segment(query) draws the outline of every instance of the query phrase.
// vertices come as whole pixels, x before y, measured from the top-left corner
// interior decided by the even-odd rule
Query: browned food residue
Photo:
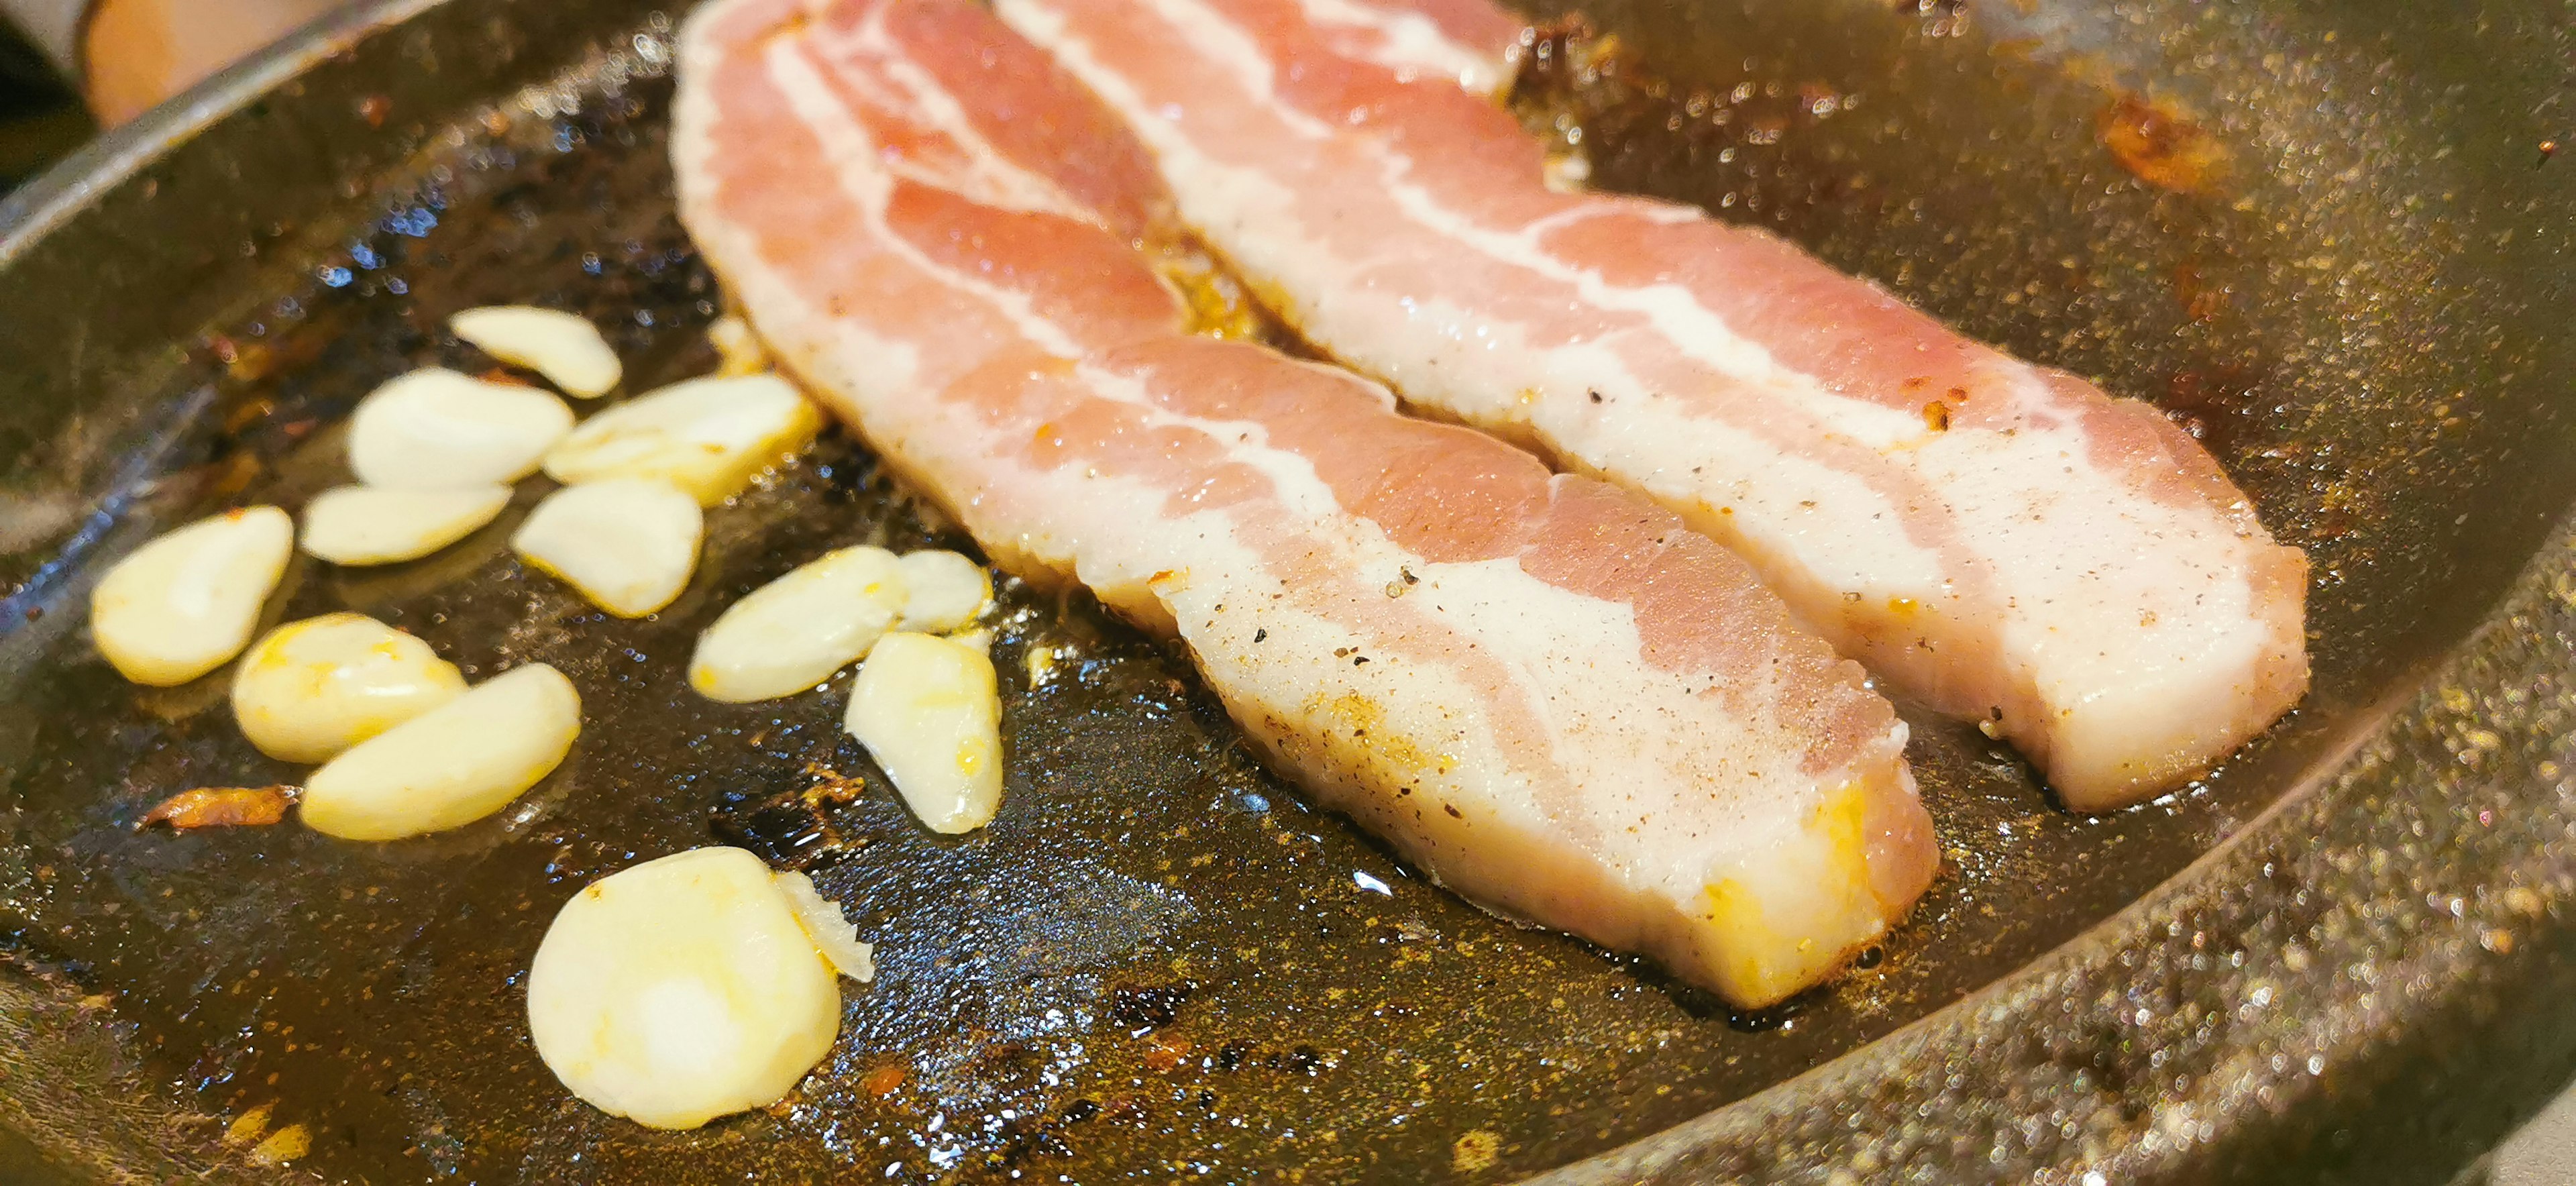
[[[2208,323],[2216,320],[2228,307],[2231,291],[2226,284],[2212,284],[2205,280],[2197,261],[2186,261],[2174,267],[2173,276],[2175,294],[2187,317],[2195,323]]]
[[[1158,1034],[1146,1039],[1143,1061],[1148,1068],[1158,1073],[1170,1073],[1184,1063],[1193,1052],[1192,1043],[1169,1035]]]
[[[803,773],[816,780],[801,792],[802,799],[810,808],[846,804],[856,801],[866,790],[865,779],[844,775],[830,767],[810,761],[803,766]]]
[[[2126,171],[2147,184],[2176,193],[2204,192],[2224,170],[2226,155],[2223,146],[2195,122],[2171,106],[2130,94],[2120,95],[2097,116],[2097,133],[2102,143]]]
[[[903,1086],[908,1074],[906,1068],[900,1064],[887,1064],[871,1070],[861,1078],[861,1087],[872,1096],[879,1098],[891,1096]]]
[[[297,789],[283,784],[253,788],[198,788],[174,794],[148,810],[134,825],[138,831],[161,823],[180,830],[214,827],[273,825],[281,821],[296,799]]]

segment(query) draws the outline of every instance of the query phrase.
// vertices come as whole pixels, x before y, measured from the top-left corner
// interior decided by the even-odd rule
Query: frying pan
[[[1537,40],[1517,100],[1590,158],[1596,184],[1681,198],[1776,229],[1984,338],[2163,405],[2203,435],[2282,537],[2309,550],[2316,689],[2296,714],[2206,779],[2155,803],[2099,818],[2063,812],[2006,749],[1908,709],[1949,872],[1857,975],[1761,1015],[1739,1015],[1638,963],[1495,920],[1437,890],[1258,767],[1184,663],[1090,605],[1005,585],[997,634],[1011,766],[1000,820],[966,839],[923,832],[837,725],[840,693],[719,707],[679,691],[693,635],[731,598],[832,545],[969,546],[837,438],[710,519],[709,558],[689,593],[655,620],[611,621],[506,557],[510,518],[442,555],[391,570],[296,569],[275,615],[357,608],[426,637],[473,675],[543,659],[580,685],[589,725],[567,766],[503,818],[401,845],[344,845],[289,826],[178,835],[132,828],[146,805],[185,787],[293,781],[236,736],[220,685],[137,690],[91,656],[80,619],[87,581],[149,534],[228,504],[297,501],[342,479],[337,421],[376,382],[417,364],[489,365],[439,328],[457,307],[520,300],[577,308],[610,329],[636,388],[706,370],[719,295],[673,217],[663,139],[674,1],[389,0],[317,27],[91,147],[0,211],[0,1008],[0,1165],[22,1181],[1154,1181],[2443,1182],[2576,1070],[2576,539],[2558,525],[2576,495],[2570,227],[2576,169],[2539,146],[2575,129],[2576,27],[2548,0],[2421,6],[2385,0],[1587,1],[1587,29]],[[880,946],[831,1056],[788,1102],[688,1134],[649,1133],[568,1101],[526,1041],[522,970],[553,910],[584,881],[651,856],[721,839],[810,872]],[[1041,681],[1019,660],[1041,643],[1070,656]]]

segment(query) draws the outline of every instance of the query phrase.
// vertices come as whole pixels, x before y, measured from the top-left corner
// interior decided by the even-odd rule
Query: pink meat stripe
[[[2212,458],[2152,409],[1970,342],[1866,283],[1839,274],[1771,236],[1671,204],[1549,189],[1540,147],[1483,93],[1498,84],[1515,24],[1482,0],[997,0],[997,11],[1130,121],[1171,188],[1176,212],[1316,344],[1419,405],[1540,447],[1560,465],[1643,493],[1749,559],[1804,620],[1908,694],[2014,741],[2072,808],[2108,809],[2147,797],[2204,771],[2287,711],[2305,691],[2304,556],[2274,542]]]
[[[685,30],[674,140],[683,216],[743,310],[786,367],[971,530],[997,561],[1032,579],[1081,582],[1126,617],[1186,641],[1210,685],[1278,767],[1395,844],[1450,887],[1503,911],[1651,957],[1746,1006],[1770,1003],[1830,975],[1901,916],[1934,875],[1938,856],[1902,756],[1906,730],[1850,663],[1801,628],[1744,564],[1651,504],[1589,479],[1562,476],[1474,431],[1399,417],[1386,390],[1346,373],[1187,333],[1182,304],[1132,242],[1170,208],[1147,157],[1112,115],[969,0],[721,0],[702,9]]]

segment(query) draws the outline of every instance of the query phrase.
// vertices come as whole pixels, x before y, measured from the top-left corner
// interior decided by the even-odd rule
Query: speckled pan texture
[[[1009,791],[992,829],[956,840],[920,829],[837,722],[845,685],[773,705],[713,706],[685,691],[693,636],[736,595],[833,546],[961,546],[839,436],[709,519],[708,561],[687,594],[652,620],[613,621],[508,557],[513,513],[443,555],[388,570],[296,569],[280,614],[360,609],[425,637],[474,676],[542,659],[576,681],[590,723],[566,766],[505,816],[427,840],[359,847],[286,826],[178,835],[131,824],[171,791],[292,779],[237,736],[217,676],[177,690],[131,688],[90,653],[80,614],[87,581],[151,532],[231,503],[300,500],[344,478],[337,422],[372,385],[413,365],[485,365],[442,329],[448,312],[496,300],[555,304],[596,318],[628,361],[629,389],[709,370],[718,293],[673,217],[664,144],[669,30],[687,6],[626,0],[408,0],[362,10],[101,145],[0,209],[0,1099],[0,1169],[23,1181],[1242,1181],[2348,1182],[2445,1182],[2576,1068],[2576,543],[2553,528],[2576,493],[2575,164],[2539,147],[2576,132],[2576,32],[2563,5],[2245,2],[1599,0],[1534,42],[1515,103],[1589,160],[1596,184],[1681,198],[1772,227],[1969,329],[2185,417],[2312,563],[2316,692],[2271,735],[2184,793],[2106,818],[2063,813],[2005,749],[1909,710],[1949,870],[1904,929],[1850,981],[1744,1017],[1633,962],[1493,920],[1436,889],[1260,769],[1186,665],[1087,604],[1004,586],[995,651],[1004,679]],[[722,839],[810,873],[877,944],[878,982],[852,990],[835,1052],[786,1104],[689,1134],[651,1134],[568,1101],[527,1044],[523,969],[554,909],[584,881],[652,856]],[[1034,685],[1021,656],[1040,644],[1068,657]]]

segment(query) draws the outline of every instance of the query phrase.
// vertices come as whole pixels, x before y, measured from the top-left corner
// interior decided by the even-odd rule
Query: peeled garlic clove
[[[841,1016],[839,984],[779,885],[757,856],[737,848],[710,846],[646,862],[591,883],[563,906],[535,954],[527,981],[530,1033],[541,1059],[574,1095],[602,1110],[659,1129],[684,1129],[781,1099],[830,1051]]]
[[[859,671],[845,718],[845,728],[863,744],[921,820],[936,832],[956,834],[982,827],[995,816],[1001,793],[1000,705],[994,668],[984,652],[956,641],[927,634],[897,632],[881,638]]]
[[[967,625],[982,613],[991,596],[990,580],[984,569],[963,555],[945,550],[926,550],[906,554],[900,558],[908,595],[900,629],[926,633],[948,633]]]
[[[559,397],[532,387],[488,382],[446,370],[426,367],[383,384],[359,403],[349,425],[349,450],[352,467],[363,484],[380,487],[439,488],[513,482],[535,471],[542,456],[572,429],[574,415]]]
[[[688,673],[691,686],[711,700],[745,702],[792,695],[822,683],[842,667],[863,657],[903,610],[906,594],[902,570],[893,554],[870,546],[838,550],[796,569],[742,598],[701,635]]]
[[[544,457],[544,470],[567,485],[624,476],[658,478],[688,491],[704,505],[716,505],[744,489],[752,478],[810,441],[821,428],[821,414],[795,388],[773,374],[691,380],[651,392],[592,416]]]
[[[457,336],[503,362],[535,370],[566,393],[583,398],[598,397],[615,387],[623,374],[620,361],[590,320],[568,312],[531,306],[494,306],[464,310],[450,317],[449,327]]]
[[[414,489],[343,486],[316,495],[305,507],[301,547],[309,554],[342,566],[380,565],[416,559],[453,543],[493,520],[507,504],[513,491],[506,485],[493,484],[434,489]]]
[[[152,540],[110,568],[91,594],[91,630],[98,651],[128,680],[152,686],[175,686],[198,678],[237,655],[249,641],[264,604],[282,576],[293,549],[294,521],[282,510],[268,505],[231,511],[184,526]]]
[[[859,940],[854,927],[836,904],[822,897],[805,873],[790,871],[777,874],[776,881],[820,954],[841,974],[864,983],[872,980],[874,973],[871,944]]]
[[[499,811],[554,770],[569,752],[580,726],[580,701],[570,682],[550,665],[536,664],[516,668],[468,690],[446,703],[347,750],[309,776],[300,810],[304,823],[317,831],[348,840],[391,840],[459,827]]]
[[[542,499],[512,538],[512,546],[525,561],[573,586],[596,605],[620,617],[635,618],[654,613],[678,598],[695,569],[703,534],[703,517],[696,500],[666,482],[629,478],[566,487]]]
[[[744,376],[762,373],[770,369],[770,361],[764,348],[746,321],[730,315],[718,319],[709,325],[707,336],[721,358],[717,374],[724,377]]]
[[[269,633],[248,651],[236,673],[231,694],[235,716],[246,737],[261,751],[281,761],[320,763],[355,745],[451,701],[467,690],[457,667],[439,658],[427,643],[357,613],[337,613],[286,624]]]

